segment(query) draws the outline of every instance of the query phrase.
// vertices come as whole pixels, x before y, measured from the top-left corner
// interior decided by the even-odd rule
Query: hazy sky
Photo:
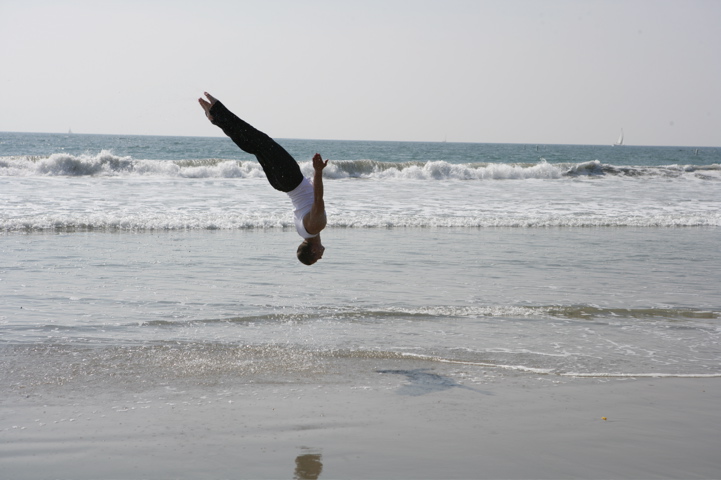
[[[166,0],[75,1],[0,0],[0,131],[94,133],[215,136],[223,133],[208,123],[195,100],[207,89],[240,116],[275,138],[544,143],[613,144],[623,128],[628,145],[721,146],[721,0],[566,0],[208,0],[202,1]]]

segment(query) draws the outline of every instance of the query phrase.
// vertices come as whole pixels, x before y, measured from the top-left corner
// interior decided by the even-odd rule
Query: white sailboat
[[[624,137],[623,128],[617,141],[613,146],[623,146]]]

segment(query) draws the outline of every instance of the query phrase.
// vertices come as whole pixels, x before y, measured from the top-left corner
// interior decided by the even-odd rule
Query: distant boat
[[[617,141],[613,146],[623,146],[624,137],[623,128]]]
[[[68,134],[72,134],[73,133],[71,129],[69,129],[68,132]]]

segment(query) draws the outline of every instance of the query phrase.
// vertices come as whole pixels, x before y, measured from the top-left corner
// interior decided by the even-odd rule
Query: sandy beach
[[[20,389],[2,397],[0,408],[0,470],[6,479],[210,479],[233,478],[584,478],[717,478],[721,475],[720,434],[721,382],[717,379],[650,378],[622,379],[570,379],[481,371],[477,367],[441,366],[412,361],[365,360],[336,362],[322,374],[306,376],[302,381],[257,379],[250,382],[217,380],[211,385],[191,379],[124,391],[121,386],[92,393],[73,380],[62,386]]]

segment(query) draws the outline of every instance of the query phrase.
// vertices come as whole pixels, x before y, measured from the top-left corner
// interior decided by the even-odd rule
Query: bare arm
[[[327,221],[324,202],[323,175],[323,169],[328,165],[328,160],[323,161],[320,154],[316,153],[313,158],[314,176],[313,182],[314,192],[314,202],[310,211],[304,219],[304,225],[309,234],[316,234],[325,228]]]

